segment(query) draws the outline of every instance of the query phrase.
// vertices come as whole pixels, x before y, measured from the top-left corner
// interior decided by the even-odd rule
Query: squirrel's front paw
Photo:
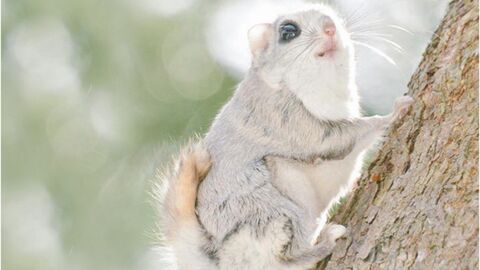
[[[312,244],[317,245],[315,244],[326,243],[333,247],[335,244],[337,239],[341,238],[342,237],[347,233],[347,228],[342,225],[337,224],[333,223],[330,223],[325,225],[317,238]]]
[[[342,237],[346,234],[347,230],[343,225],[341,225],[333,223],[328,223],[324,229],[326,231],[328,238],[329,242],[334,243],[336,242],[336,240]]]
[[[409,108],[410,108],[414,101],[413,97],[407,96],[403,96],[396,99],[394,105],[392,117],[392,121],[394,121],[402,117],[407,113]]]

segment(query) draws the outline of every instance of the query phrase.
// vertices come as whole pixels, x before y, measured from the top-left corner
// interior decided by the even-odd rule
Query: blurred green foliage
[[[33,269],[147,269],[142,261],[153,240],[154,216],[148,193],[157,166],[165,163],[176,150],[178,144],[194,134],[205,132],[216,112],[231,94],[235,83],[210,57],[205,44],[204,30],[206,19],[210,14],[211,3],[198,1],[188,8],[172,16],[163,16],[141,8],[134,0],[115,1],[79,0],[11,0],[2,2],[2,78],[2,208],[2,269],[10,270]]]

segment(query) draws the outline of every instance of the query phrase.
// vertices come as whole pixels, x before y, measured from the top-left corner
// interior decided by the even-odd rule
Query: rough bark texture
[[[409,113],[392,127],[376,158],[361,178],[358,185],[333,220],[348,227],[351,235],[341,241],[331,257],[320,265],[318,269],[478,269],[478,34],[478,1],[456,0],[450,3],[449,9],[425,53],[424,58],[409,84],[409,94],[417,100]]]

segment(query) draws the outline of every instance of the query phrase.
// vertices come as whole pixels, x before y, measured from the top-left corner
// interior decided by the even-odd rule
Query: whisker
[[[358,10],[362,10],[363,6],[362,7],[358,9],[353,13],[359,14],[354,17],[347,18],[346,25],[347,29],[351,31],[359,29],[371,28],[375,27],[384,26],[384,20],[381,15],[377,12],[370,11],[359,13]],[[364,1],[363,4],[365,3]]]
[[[441,37],[433,31],[427,30],[424,31],[420,31],[422,32],[433,35],[435,37]]]
[[[355,40],[352,40],[352,43],[362,46],[369,49],[373,52],[375,53],[386,60],[388,62],[394,66],[397,67],[397,65],[395,61],[382,51],[378,49],[373,46],[366,43]]]
[[[296,62],[299,57],[312,47],[312,45],[318,40],[314,39],[312,40],[311,40],[310,44],[303,49],[292,61],[287,67],[286,69],[288,70],[292,64],[293,65]]]
[[[303,41],[298,41],[298,43],[290,47],[290,51],[292,51],[292,50],[297,48],[300,47],[310,44],[312,42],[311,38]]]
[[[349,31],[355,31],[372,30],[386,30],[389,28],[383,24],[379,23],[374,23],[376,24],[371,23],[373,24],[366,24],[360,25],[353,27],[348,28]]]
[[[405,51],[402,46],[401,46],[397,43],[393,41],[383,37],[379,36],[373,36],[367,35],[357,34],[353,36],[357,36],[360,38],[369,38],[379,40],[385,42],[389,44],[400,53],[404,53]]]
[[[345,19],[347,27],[348,26],[350,26],[359,21],[366,16],[370,12],[366,12],[365,7],[366,9],[366,1],[363,1],[359,7],[353,10],[353,11],[351,14],[347,15]]]
[[[353,29],[369,27],[382,26],[385,24],[385,20],[383,19],[375,19],[368,15],[365,15],[356,20],[348,23],[347,26],[348,29]]]
[[[317,32],[313,31],[307,33],[306,33],[303,35],[309,37],[313,37],[317,36]]]
[[[376,19],[374,20],[370,20],[368,21],[362,20],[362,23],[358,23],[357,25],[353,24],[350,25],[351,29],[352,28],[359,26],[374,25],[380,25],[384,23],[386,21],[383,19]]]
[[[298,43],[290,47],[288,51],[280,55],[280,57],[284,57],[289,55],[290,54],[294,54],[296,49],[300,47],[307,46],[307,48],[312,41],[313,40],[308,39],[308,40],[299,41]]]
[[[398,25],[389,24],[391,25],[387,25],[387,27],[397,29],[409,34],[413,36],[414,34],[414,33],[407,29]]]
[[[315,40],[312,40],[310,44],[296,56],[292,62],[292,63],[294,62],[304,53],[314,44]]]
[[[314,34],[315,33],[315,29],[312,27],[307,27],[304,31],[307,35],[310,34]]]
[[[394,35],[381,33],[370,31],[358,31],[356,32],[352,32],[351,31],[350,36],[361,36],[359,35],[366,36],[375,36],[388,38],[392,38],[393,36]]]

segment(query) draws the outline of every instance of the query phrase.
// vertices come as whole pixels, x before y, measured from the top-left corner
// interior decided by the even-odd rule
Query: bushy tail
[[[195,206],[198,186],[210,169],[211,163],[209,153],[201,143],[196,143],[188,146],[183,150],[177,162],[173,171],[164,176],[162,187],[158,189],[154,192],[157,200],[161,202],[160,213],[162,221],[162,228],[164,235],[166,245],[171,248],[175,256],[177,263],[179,269],[215,269],[214,265],[208,257],[201,249],[205,240],[202,228],[199,223],[195,211]]]
[[[198,186],[208,172],[211,166],[209,154],[200,143],[192,146],[189,146],[183,151],[173,174],[169,179],[169,185],[165,199],[165,208],[169,213],[171,220],[177,225],[181,225],[186,222],[190,223],[196,221],[195,206]],[[173,231],[167,232],[173,239],[175,237],[177,226],[170,227]]]

